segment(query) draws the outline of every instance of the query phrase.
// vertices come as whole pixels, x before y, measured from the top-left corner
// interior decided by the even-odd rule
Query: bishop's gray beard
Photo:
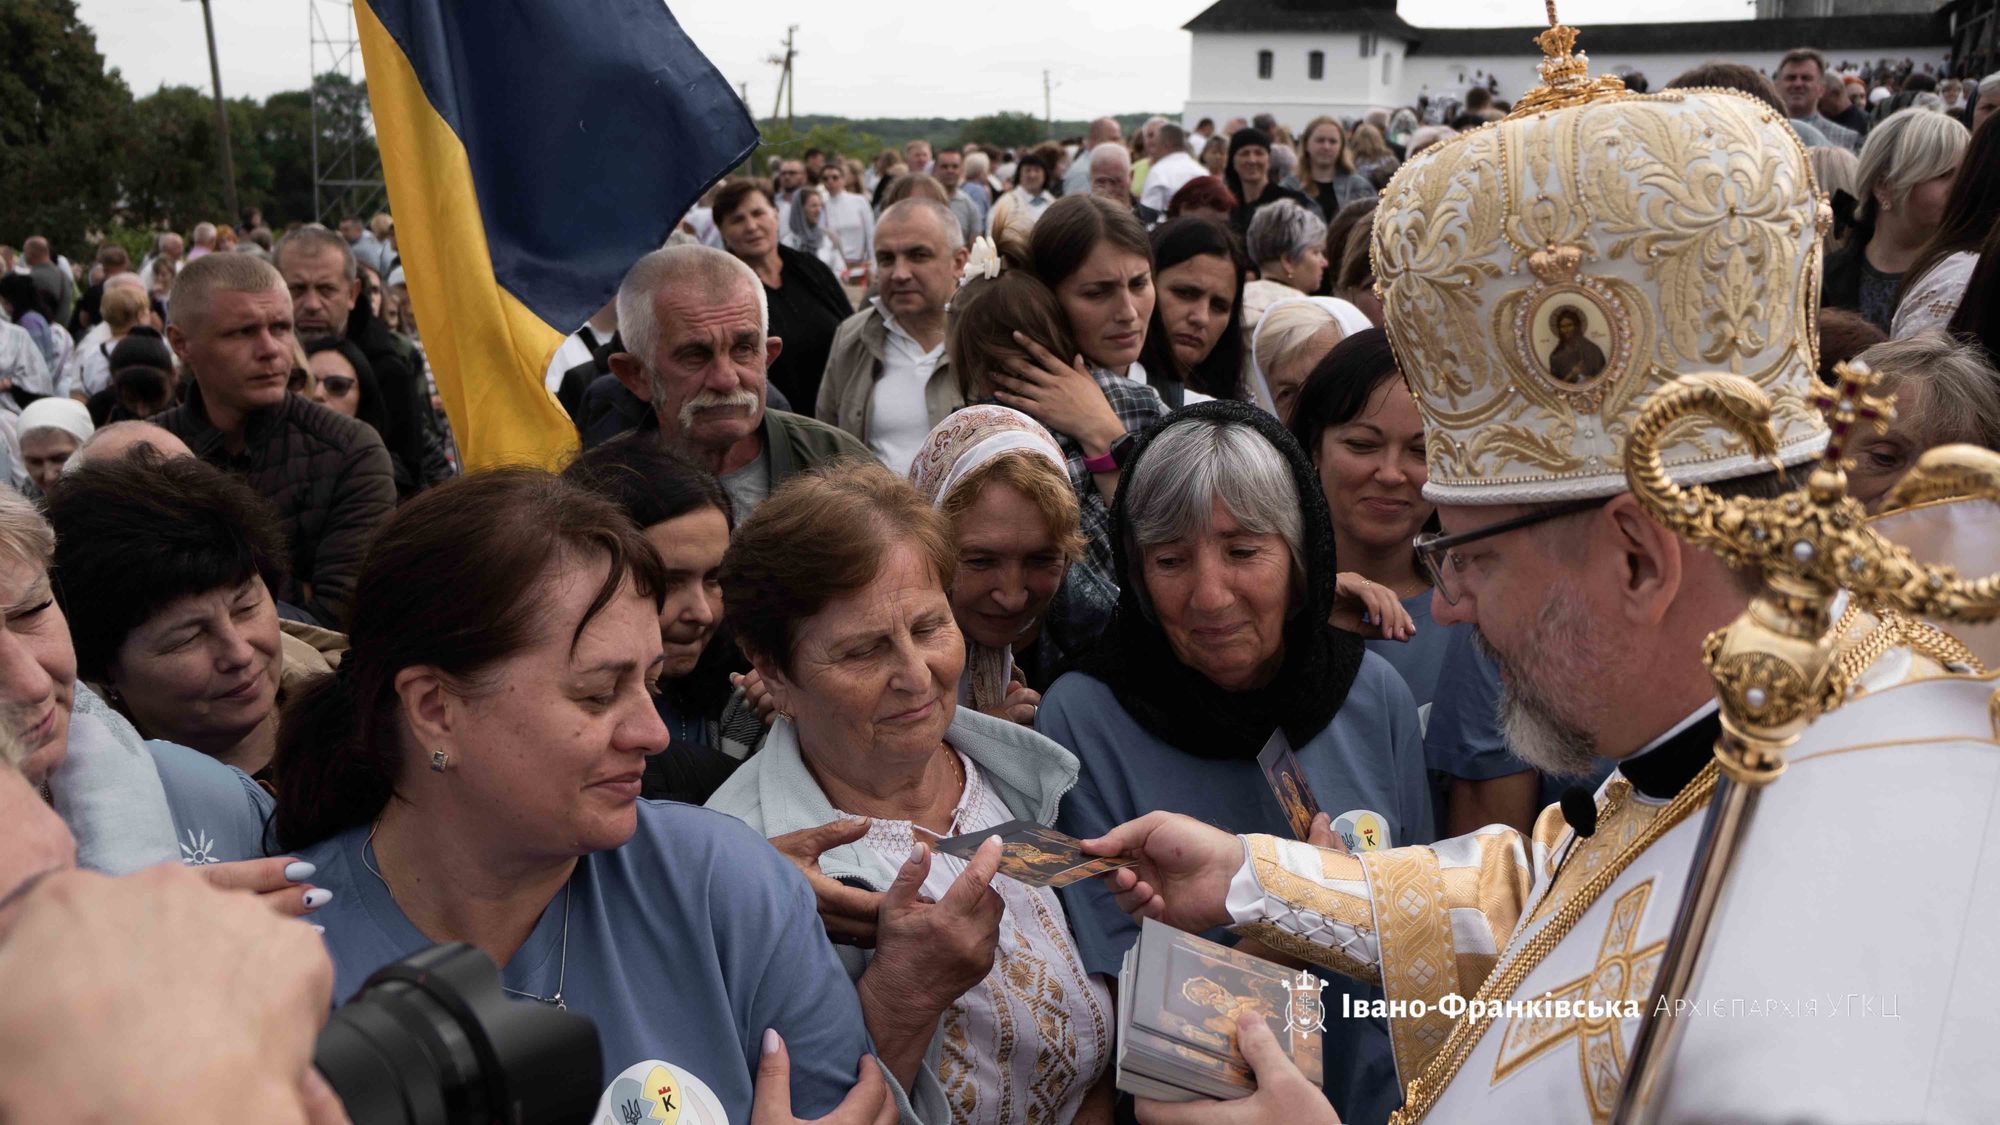
[[[1587,689],[1592,669],[1603,669],[1607,651],[1588,613],[1567,582],[1553,585],[1528,637],[1523,660],[1508,659],[1475,630],[1473,639],[1481,652],[1503,671],[1500,716],[1507,746],[1519,759],[1547,774],[1573,779],[1589,778],[1595,770],[1599,744],[1590,719],[1597,707]]]

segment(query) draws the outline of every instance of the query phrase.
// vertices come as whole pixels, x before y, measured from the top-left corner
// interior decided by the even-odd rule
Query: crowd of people
[[[161,233],[141,262],[111,242],[73,263],[36,235],[0,253],[0,432],[13,488],[0,491],[0,734],[0,978],[18,979],[6,952],[104,905],[74,866],[118,876],[177,861],[210,878],[131,877],[148,917],[179,927],[247,891],[322,928],[332,972],[269,993],[306,1027],[379,968],[432,942],[467,941],[493,956],[509,994],[590,1015],[610,1060],[669,1059],[731,1120],[768,1120],[760,1065],[782,1052],[791,1082],[783,1119],[1112,1122],[1118,964],[1138,933],[1131,895],[1094,881],[1055,891],[1000,877],[998,844],[955,858],[932,844],[1022,819],[1091,839],[1154,811],[1182,812],[1231,833],[1292,834],[1256,756],[1281,730],[1323,809],[1373,815],[1380,848],[1426,844],[1502,824],[1525,834],[1565,791],[1593,792],[1618,763],[1603,753],[1536,754],[1537,726],[1501,705],[1547,677],[1504,658],[1451,589],[1427,486],[1427,423],[1385,328],[1369,241],[1383,188],[1419,153],[1502,119],[1513,107],[1480,84],[1448,100],[1309,120],[1094,122],[1085,137],[1015,149],[918,141],[878,155],[807,152],[717,183],[549,363],[546,385],[573,417],[580,451],[565,469],[461,471],[410,308],[390,216],[273,231],[260,220]],[[1772,72],[1712,62],[1667,86],[1743,93],[1792,122],[1830,207],[1816,327],[1821,378],[1856,357],[1885,374],[1897,419],[1854,449],[1853,494],[1874,506],[1929,447],[2000,444],[2000,76],[1974,83],[1884,64],[1854,68],[1799,49]],[[1386,1021],[1328,1022],[1324,1098],[1344,1121],[1382,1122],[1403,1100]],[[231,1108],[326,1096],[304,1076],[296,1027],[261,1079],[235,1074]],[[1583,311],[1550,317],[1552,378],[1586,384],[1608,364]],[[305,926],[260,924],[306,969]],[[1334,992],[1380,998],[1376,984],[1322,969]]]

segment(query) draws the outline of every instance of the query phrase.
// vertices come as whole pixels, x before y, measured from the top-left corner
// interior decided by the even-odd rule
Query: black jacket
[[[345,337],[359,348],[370,365],[382,395],[387,427],[381,436],[386,449],[407,470],[412,483],[408,493],[422,489],[425,463],[424,413],[430,409],[428,393],[419,374],[398,345],[388,327],[370,313],[365,301],[357,302],[349,318]]]
[[[766,288],[769,310],[769,333],[784,341],[780,355],[767,369],[767,382],[803,411],[813,411],[835,332],[854,311],[840,282],[826,265],[813,257],[786,247],[778,248],[783,263],[780,289]]]
[[[240,477],[274,506],[290,547],[291,573],[276,598],[306,608],[322,625],[344,630],[362,561],[372,537],[392,514],[397,497],[389,458],[381,439],[370,426],[295,395],[287,395],[281,404],[252,416],[246,429],[246,449],[234,455],[225,448],[224,435],[209,423],[197,384],[190,387],[187,402],[150,419],[180,437],[199,458]]]

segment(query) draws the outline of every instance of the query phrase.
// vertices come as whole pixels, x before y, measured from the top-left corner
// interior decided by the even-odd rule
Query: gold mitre
[[[1431,147],[1408,161],[1385,191],[1374,222],[1372,257],[1389,338],[1427,425],[1428,500],[1450,504],[1516,504],[1608,495],[1626,490],[1623,443],[1646,397],[1685,372],[1722,371],[1748,377],[1772,397],[1780,461],[1806,461],[1824,446],[1827,428],[1807,395],[1816,385],[1821,207],[1803,145],[1780,112],[1735,91],[1706,89],[1631,95],[1616,77],[1590,77],[1573,28],[1557,25],[1551,1],[1540,87],[1522,97],[1508,118]],[[1690,417],[1663,438],[1664,461],[1671,479],[1686,484],[1745,476],[1768,464],[1730,430]]]

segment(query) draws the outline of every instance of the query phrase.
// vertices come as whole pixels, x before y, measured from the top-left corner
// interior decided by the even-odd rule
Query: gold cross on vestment
[[[1498,1051],[1492,1083],[1496,1084],[1571,1039],[1576,1039],[1582,1083],[1594,1124],[1607,1122],[1616,1106],[1626,1063],[1626,1044],[1620,1017],[1608,1015],[1518,1016],[1510,1019]],[[1625,892],[1615,902],[1593,971],[1533,999],[1605,1006],[1649,998],[1666,944],[1664,939],[1635,950],[1632,945],[1653,885],[1651,879]]]
[[[1829,469],[1845,470],[1853,464],[1845,457],[1850,444],[1863,426],[1882,432],[1895,417],[1894,396],[1869,394],[1880,382],[1881,376],[1859,360],[1837,364],[1834,372],[1839,382],[1835,388],[1816,387],[1811,391],[1814,404],[1826,413],[1831,433],[1821,463]]]

